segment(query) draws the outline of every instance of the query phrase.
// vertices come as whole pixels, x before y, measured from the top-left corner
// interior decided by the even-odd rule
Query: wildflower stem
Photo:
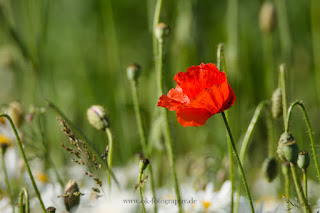
[[[139,175],[139,183],[138,181],[139,187],[139,192],[141,203],[143,208],[143,212],[146,213],[145,204],[144,206],[143,191],[141,182],[142,174],[144,173],[140,172]]]
[[[20,197],[20,206],[19,213],[30,213],[30,208],[29,197],[28,192],[26,188],[23,188],[20,193],[19,195]]]
[[[154,10],[153,26],[152,31],[153,29],[153,42],[154,58],[155,62],[157,61],[158,55],[159,54],[158,50],[158,46],[157,39],[155,33],[156,26],[158,25],[160,18],[161,8],[162,4],[162,0],[156,0],[155,11]]]
[[[249,190],[247,182],[243,168],[238,154],[237,151],[232,134],[232,133],[229,126],[227,119],[224,112],[221,113],[226,127],[229,135],[229,137],[231,141],[233,149],[233,152],[235,156],[238,163],[238,164],[242,178],[246,193],[249,200],[250,205],[251,209],[251,212],[254,213],[254,208],[251,196]]]
[[[286,65],[282,64],[279,69],[280,69],[280,82],[282,94],[282,98],[283,114],[283,118],[285,130],[285,132],[288,132],[288,128],[286,120],[287,120],[287,108],[286,85],[285,67],[285,66]]]
[[[308,204],[308,195],[307,190],[308,192],[307,185],[307,169],[303,169],[302,172],[303,172],[303,176],[304,188],[305,197]]]
[[[142,123],[142,119],[140,111],[139,103],[138,98],[137,87],[137,83],[136,81],[132,81],[131,85],[132,91],[133,100],[135,112],[138,128],[139,133],[140,137],[140,140],[144,155],[150,160],[150,156],[146,140],[145,131]],[[154,181],[152,166],[151,167],[152,164],[150,163],[148,168],[149,170],[150,180],[151,188],[154,200],[156,200],[155,186]],[[157,213],[157,202],[155,202],[154,205],[154,212]]]
[[[112,159],[113,147],[113,143],[112,132],[111,134],[110,128],[106,128],[106,133],[108,137],[109,145],[108,159],[108,163],[109,171],[111,171],[112,167]],[[110,175],[111,176],[110,172],[108,172],[108,176],[109,190],[111,189],[111,179]]]
[[[53,109],[58,115],[62,117],[62,119],[66,121],[66,123],[68,123],[72,129],[76,131],[84,140],[83,142],[87,145],[88,149],[96,156],[100,156],[97,151],[93,148],[91,144],[93,144],[89,139],[76,125],[72,123],[58,107],[51,102],[47,100],[47,104],[49,108]],[[108,163],[107,163],[99,157],[97,157],[97,161],[100,163],[107,173],[108,174],[110,173],[111,176],[115,182],[118,188],[120,188],[120,186],[119,182],[111,169],[109,168]]]
[[[291,117],[293,108],[298,105],[302,111],[306,122],[309,134],[310,140],[311,145],[314,159],[317,172],[319,181],[320,181],[320,171],[318,158],[313,135],[312,130],[311,124],[305,108],[302,102],[298,101],[294,101],[290,106],[288,112],[288,116],[286,121],[287,131],[289,131]]]
[[[163,114],[162,115],[164,119],[164,127],[165,143],[169,160],[174,182],[175,192],[177,197],[179,210],[179,213],[183,213],[183,208],[182,206],[180,193],[178,181],[176,173],[175,164],[174,154],[173,151],[173,147],[170,128],[168,118],[168,113],[166,109],[161,109]],[[159,94],[163,94],[164,93],[163,89],[162,74],[162,66],[163,60],[162,62],[163,50],[163,40],[158,39],[158,45],[159,49],[156,64],[158,80],[158,87]]]
[[[285,197],[288,199],[290,199],[290,178],[289,174],[290,172],[289,165],[287,163],[283,163],[285,164],[282,164],[282,172],[284,176],[285,186]],[[290,213],[290,204],[288,201],[287,204],[288,213]]]
[[[296,165],[292,163],[290,163],[290,166],[294,182],[296,190],[300,203],[302,203],[304,210],[305,213],[311,213],[311,209],[308,203],[307,202],[306,197],[304,195],[303,190],[301,184],[298,179],[296,168]]]
[[[229,168],[231,184],[231,192],[230,196],[231,202],[231,208],[230,212],[233,213],[234,205],[234,168],[233,157],[233,153],[231,141],[229,137],[228,138],[228,146],[229,160],[230,168]],[[221,42],[218,46],[217,53],[217,66],[218,70],[222,71],[223,69],[226,73],[225,59],[224,54],[224,46]],[[225,112],[226,118],[229,121],[228,111]],[[228,135],[228,132],[227,133]]]
[[[28,172],[30,178],[34,189],[38,198],[42,209],[44,213],[46,212],[46,209],[43,202],[39,191],[36,184],[31,170],[22,145],[19,135],[15,126],[10,116],[6,114],[0,114],[0,117],[6,117],[9,121],[16,137],[21,154]]]
[[[5,182],[7,189],[8,196],[9,196],[12,208],[12,212],[14,213],[15,211],[13,198],[11,189],[9,180],[6,168],[5,161],[5,156],[4,158],[6,149],[5,147],[1,147],[1,159],[2,167],[5,178]]]

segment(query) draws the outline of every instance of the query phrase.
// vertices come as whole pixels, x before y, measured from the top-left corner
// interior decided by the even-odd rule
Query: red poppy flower
[[[176,111],[178,122],[183,126],[201,126],[205,124],[208,118],[217,113],[220,113],[232,106],[235,101],[235,95],[233,90],[227,80],[225,73],[218,70],[215,64],[209,63],[205,64],[201,62],[201,65],[189,67],[186,72],[180,72],[174,76],[174,80],[176,81],[177,85],[175,89],[172,88],[168,93],[167,96],[163,95],[159,98],[158,106],[165,107],[171,111]]]

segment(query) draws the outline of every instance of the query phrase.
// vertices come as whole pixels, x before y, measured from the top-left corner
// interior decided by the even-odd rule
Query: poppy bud
[[[298,157],[297,163],[299,167],[300,168],[304,170],[307,169],[310,163],[310,159],[309,155],[307,151],[303,150],[304,151],[300,151]]]
[[[269,157],[264,161],[263,166],[263,173],[268,182],[272,182],[276,177],[278,172],[277,163],[276,159],[273,157]]]
[[[291,134],[286,132],[282,134],[279,141],[277,151],[279,156],[283,161],[287,161],[295,164],[297,161],[299,150],[298,146],[295,141],[295,140]]]
[[[168,25],[164,23],[160,23],[156,26],[155,30],[155,34],[156,38],[160,41],[158,42],[162,42],[163,40],[163,38],[167,37],[169,35],[170,31],[170,29]]]
[[[285,176],[289,177],[287,176],[290,176],[290,163],[289,162],[285,162],[283,163],[282,164],[282,172]]]
[[[283,111],[282,100],[282,92],[281,88],[278,88],[273,92],[272,97],[272,104],[271,109],[272,115],[274,119],[279,119],[282,115]]]
[[[273,3],[269,1],[265,1],[262,6],[260,12],[259,18],[260,24],[260,28],[263,33],[268,34],[273,32],[276,24],[276,19],[277,19],[276,15],[276,11],[275,7]]]
[[[141,70],[141,66],[136,63],[131,64],[129,67],[128,65],[127,72],[127,76],[129,80],[133,81],[137,81],[137,80],[140,75]]]
[[[105,129],[110,127],[110,122],[106,111],[104,107],[100,105],[92,105],[87,111],[87,118],[90,124],[94,127],[99,130],[105,130]]]
[[[70,212],[72,208],[73,209],[76,209],[78,206],[80,202],[80,196],[81,194],[78,185],[75,181],[76,180],[70,180],[67,185],[65,190],[64,201],[65,206],[67,211]]]
[[[49,213],[55,213],[56,209],[57,208],[51,206],[47,208],[46,211],[47,213],[51,212]]]
[[[149,163],[149,160],[148,159],[143,157],[143,158],[140,159],[139,163],[140,173],[143,173],[144,169],[145,170]]]
[[[18,128],[20,127],[24,119],[24,110],[21,104],[20,103],[15,101],[15,102],[10,103],[8,109],[8,113],[10,116],[13,122],[16,126]]]

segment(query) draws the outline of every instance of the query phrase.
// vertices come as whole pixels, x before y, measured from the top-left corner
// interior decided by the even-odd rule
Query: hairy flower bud
[[[70,180],[67,185],[65,190],[64,199],[64,203],[67,211],[69,212],[73,209],[76,209],[78,206],[80,202],[80,196],[81,194],[78,185],[75,181],[76,180]]]
[[[127,76],[129,80],[133,81],[137,81],[138,77],[140,76],[141,70],[141,66],[139,64],[135,63],[132,63],[134,64],[129,65],[127,69]]]
[[[300,151],[298,157],[297,163],[299,167],[300,168],[304,170],[307,169],[310,164],[310,159],[309,155],[307,151],[303,150],[304,151]]]
[[[296,164],[298,156],[299,150],[298,146],[295,141],[295,140],[291,134],[286,132],[282,134],[279,141],[277,151],[279,156],[283,161],[287,161],[291,163]]]
[[[259,18],[260,28],[262,32],[268,34],[273,32],[276,24],[277,18],[276,13],[276,9],[274,5],[271,1],[265,1],[262,6],[260,12]]]
[[[90,124],[94,127],[99,130],[105,130],[105,129],[110,127],[110,123],[109,118],[106,111],[104,107],[100,105],[92,105],[87,111],[87,118]]]
[[[269,157],[267,158],[266,158],[263,164],[263,173],[268,182],[272,182],[276,177],[278,172],[278,168],[276,159],[273,157]]]
[[[10,116],[13,122],[16,126],[18,128],[19,128],[24,120],[24,110],[22,106],[19,102],[18,102],[15,101],[10,103],[8,109],[8,113]]]
[[[278,88],[273,92],[272,97],[272,104],[271,109],[272,115],[274,119],[279,119],[282,115],[283,111],[282,98],[282,92],[281,88]]]
[[[140,173],[143,173],[144,169],[145,170],[149,163],[149,160],[148,159],[143,157],[143,158],[140,159],[139,163]]]
[[[164,23],[160,23],[156,26],[155,30],[155,34],[156,38],[160,41],[158,42],[162,42],[163,40],[163,38],[167,37],[169,35],[170,31],[170,29],[168,25]]]

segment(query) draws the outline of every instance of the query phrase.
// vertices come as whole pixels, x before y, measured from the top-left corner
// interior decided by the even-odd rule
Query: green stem
[[[286,85],[285,67],[285,66],[283,63],[281,66],[280,64],[280,82],[282,94],[282,98],[283,114],[283,118],[285,130],[286,132],[288,131],[288,127],[286,122],[287,118],[287,108]]]
[[[254,114],[248,127],[244,137],[242,143],[240,150],[240,158],[242,165],[244,162],[244,161],[246,153],[251,136],[256,125],[258,119],[264,106],[269,105],[270,105],[270,101],[265,101],[267,100],[260,102],[256,109]],[[237,195],[236,199],[235,206],[236,211],[238,211],[240,199],[240,182],[238,182],[237,187]]]
[[[6,149],[5,147],[1,147],[1,155],[2,167],[5,178],[5,182],[7,189],[8,196],[9,196],[12,208],[12,212],[14,213],[15,212],[14,207],[14,202],[12,193],[9,180],[6,168],[5,161],[5,149]]]
[[[304,212],[307,213],[311,213],[311,209],[308,203],[307,202],[306,197],[304,195],[303,190],[301,184],[298,179],[296,168],[295,164],[291,163],[290,164],[291,170],[295,186],[298,197],[300,202],[303,206],[304,208]]]
[[[308,194],[307,179],[307,169],[303,169],[303,177],[304,187],[305,197],[308,204]]]
[[[179,213],[183,213],[183,208],[182,206],[180,193],[178,181],[176,173],[175,164],[174,154],[173,151],[173,147],[170,128],[168,118],[168,113],[166,109],[161,109],[163,114],[162,115],[164,119],[164,127],[165,143],[169,160],[170,162],[171,169],[173,176],[175,191],[177,197],[179,210]],[[159,50],[157,59],[156,63],[158,80],[158,91],[159,95],[164,94],[163,88],[162,75],[162,67],[163,45],[163,41],[158,40],[158,44]]]
[[[229,126],[227,119],[224,112],[221,113],[226,127],[229,135],[229,137],[231,141],[233,149],[233,152],[236,158],[240,171],[242,177],[243,183],[244,184],[246,193],[250,203],[251,211],[253,213],[254,213],[254,208],[251,196],[249,190],[247,182],[243,168],[238,154],[237,151],[232,134],[232,133]]]
[[[233,153],[231,141],[229,137],[228,138],[228,146],[229,160],[230,168],[229,168],[231,184],[231,192],[230,196],[231,204],[231,208],[230,212],[233,213],[234,207],[234,168],[233,157]],[[222,71],[223,69],[226,73],[225,59],[224,54],[224,46],[221,42],[218,46],[217,53],[217,66],[218,70]],[[228,122],[229,120],[228,111],[225,112],[226,116]],[[228,135],[228,132],[227,133]]]
[[[289,131],[291,115],[292,115],[292,111],[295,106],[298,105],[302,111],[304,115],[306,122],[309,134],[310,141],[312,149],[314,159],[317,172],[319,181],[320,183],[320,171],[318,158],[316,149],[315,145],[314,138],[312,130],[310,121],[304,106],[302,102],[298,101],[294,101],[290,106],[288,112],[288,116],[286,121],[287,131]]]
[[[290,167],[289,163],[283,163],[282,166],[282,172],[284,176],[285,186],[285,197],[288,199],[290,199],[290,172],[289,165]],[[290,213],[290,211],[291,207],[289,202],[287,202],[287,209],[288,213]]]
[[[96,150],[95,150],[91,144],[93,144],[89,139],[76,125],[72,123],[58,107],[48,100],[47,99],[47,104],[49,108],[53,109],[58,115],[62,117],[62,119],[66,121],[66,123],[68,123],[72,129],[76,131],[84,140],[83,142],[87,145],[88,149],[96,156],[100,156]],[[111,176],[115,182],[118,188],[120,189],[120,185],[112,170],[109,168],[108,163],[103,160],[99,157],[96,158],[96,159],[102,166],[109,175],[109,172]]]
[[[139,183],[138,181],[139,187],[139,193],[141,202],[143,209],[143,213],[146,213],[145,204],[144,206],[143,192],[141,182],[142,174],[144,173],[140,172],[139,177]]]
[[[137,83],[136,81],[132,81],[131,87],[132,89],[132,93],[134,106],[135,112],[140,138],[141,145],[145,156],[150,160],[150,156],[146,140],[145,131],[143,126],[142,119],[140,111],[139,103],[138,98],[137,87]],[[150,166],[153,164],[149,164],[149,168],[148,166],[149,171],[151,188],[154,200],[156,200],[155,185],[154,180],[152,167]],[[155,202],[154,205],[154,212],[157,213],[157,202]]]
[[[112,134],[110,130],[110,128],[106,128],[106,133],[108,137],[109,144],[108,147],[109,145],[108,158],[108,166],[110,171],[113,169],[112,168],[112,162],[113,146],[113,139]],[[110,172],[109,172],[108,171],[108,175],[109,191],[111,188],[111,183]]]
[[[154,10],[153,26],[153,30],[152,28],[153,32],[152,31],[153,35],[153,43],[154,59],[156,63],[158,55],[159,54],[158,51],[158,46],[157,39],[155,33],[156,26],[158,25],[160,18],[161,8],[162,4],[162,0],[156,0],[155,11]]]
[[[274,155],[274,135],[273,122],[273,118],[271,113],[270,112],[267,116],[268,133],[268,157],[273,157]]]
[[[9,121],[16,137],[20,150],[21,154],[28,172],[30,178],[34,189],[38,198],[42,209],[44,213],[46,212],[46,209],[43,202],[39,191],[36,184],[31,170],[22,145],[19,135],[15,126],[10,116],[6,114],[0,114],[0,117],[6,117]]]
[[[30,209],[29,196],[28,192],[26,188],[23,188],[20,193],[20,206],[19,213],[30,213]]]
[[[263,107],[268,106],[270,105],[270,101],[264,100],[265,101],[261,101],[257,107],[253,116],[248,127],[244,137],[243,140],[240,150],[240,157],[241,163],[244,163],[244,161],[246,153],[250,139],[257,122],[263,108]]]

